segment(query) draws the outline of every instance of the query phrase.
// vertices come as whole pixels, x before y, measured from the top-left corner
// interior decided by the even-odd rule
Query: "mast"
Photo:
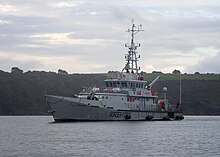
[[[135,44],[135,34],[136,34],[141,31],[145,31],[142,29],[142,25],[137,26],[135,25],[133,19],[132,21],[132,28],[127,30],[126,33],[127,31],[130,35],[131,33],[131,40],[129,44],[125,44],[125,47],[128,47],[128,52],[125,57],[126,58],[126,62],[125,66],[122,70],[122,71],[126,70],[126,73],[134,73],[138,74],[139,67],[138,66],[137,61],[138,63],[138,58],[140,58],[140,55],[137,59],[137,48],[140,47],[140,43]]]

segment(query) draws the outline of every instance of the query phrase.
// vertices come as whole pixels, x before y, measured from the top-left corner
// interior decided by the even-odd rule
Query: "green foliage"
[[[220,82],[220,74],[181,74],[181,79],[184,80],[219,80]],[[150,73],[146,73],[145,72],[144,77],[147,81],[151,81],[155,79],[158,75],[160,75],[160,79],[161,81],[174,80],[180,80],[180,75],[178,74],[164,74]]]
[[[82,87],[89,87],[91,86],[104,87],[104,81],[107,77],[107,74],[71,74],[67,75],[57,74],[53,72],[36,71],[32,72],[31,71],[24,73],[19,74],[15,73],[9,73],[0,71],[0,115],[20,115],[43,114],[47,114],[48,107],[45,103],[44,95],[47,94],[67,96],[71,96],[78,93],[82,90]],[[192,114],[220,114],[220,75],[212,74],[182,74],[182,91],[184,112]],[[155,84],[153,88],[157,91],[159,96],[163,95],[162,94],[162,89],[164,86],[168,87],[168,97],[171,103],[176,103],[179,99],[179,75],[169,74],[160,74],[161,77],[159,81]],[[158,76],[158,73],[154,73],[152,74],[144,74],[148,82],[152,81],[154,79]]]

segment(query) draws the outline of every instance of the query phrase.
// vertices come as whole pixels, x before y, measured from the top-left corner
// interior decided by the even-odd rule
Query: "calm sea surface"
[[[110,157],[114,156],[121,157],[140,157],[151,156],[166,157],[177,156],[186,157],[205,156],[209,157],[220,156],[220,116],[185,116],[184,121],[167,121],[147,122],[143,121],[135,122],[84,122],[62,123],[53,123],[52,117],[48,116],[0,116],[0,156],[4,157],[11,156],[27,157],[32,156],[41,156],[52,157],[57,156],[61,157],[65,156],[94,157]]]

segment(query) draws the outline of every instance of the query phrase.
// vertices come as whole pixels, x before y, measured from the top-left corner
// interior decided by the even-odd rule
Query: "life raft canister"
[[[155,96],[155,92],[156,91],[152,90],[151,91],[152,96]]]
[[[161,107],[165,105],[164,101],[160,101],[160,103],[159,103]]]

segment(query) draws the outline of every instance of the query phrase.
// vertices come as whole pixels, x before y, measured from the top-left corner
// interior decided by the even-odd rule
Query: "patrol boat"
[[[139,54],[137,57],[137,48],[140,47],[140,44],[135,44],[135,35],[139,32],[143,30],[141,25],[137,26],[133,22],[131,28],[126,31],[131,35],[131,39],[129,44],[124,45],[129,49],[126,55],[125,54],[126,63],[124,67],[121,72],[116,72],[108,73],[108,78],[104,81],[106,86],[103,90],[95,87],[83,91],[74,97],[67,97],[50,95],[46,95],[46,102],[49,107],[49,111],[53,117],[56,122],[71,121],[131,121],[138,120],[136,121],[144,120],[148,121],[153,120],[180,120],[184,119],[183,113],[181,107],[181,103],[176,104],[178,105],[173,105],[169,103],[166,95],[167,91],[166,87],[163,88],[163,98],[158,100],[158,97],[156,93],[152,88],[160,76],[159,76],[149,84],[144,79],[142,73],[139,73],[140,69],[138,66],[138,59],[140,58]]]

